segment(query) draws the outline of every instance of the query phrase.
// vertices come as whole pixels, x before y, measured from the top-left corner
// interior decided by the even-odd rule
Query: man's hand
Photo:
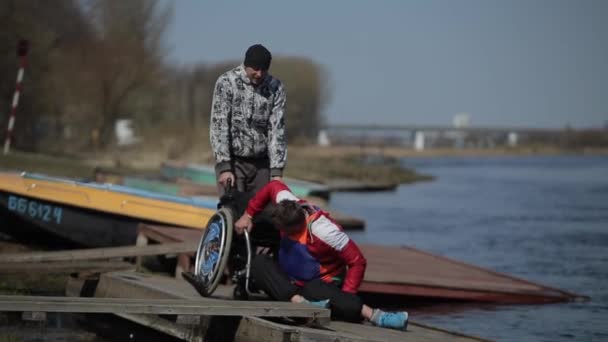
[[[248,233],[249,231],[250,233],[253,226],[252,219],[247,213],[244,213],[236,222],[234,225],[234,229],[237,234],[239,235],[243,234],[244,230],[247,229]]]
[[[235,178],[234,174],[230,171],[225,171],[221,173],[218,180],[218,183],[224,187],[226,187],[228,184],[229,183],[234,186],[235,184]]]
[[[283,181],[281,176],[274,176],[270,178],[272,179],[270,180],[277,180],[282,182]]]

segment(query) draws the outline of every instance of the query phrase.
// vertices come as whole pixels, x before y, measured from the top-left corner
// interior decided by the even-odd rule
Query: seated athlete
[[[267,184],[250,200],[246,211],[235,224],[236,234],[242,234],[244,229],[251,231],[253,218],[271,201],[275,204],[272,213],[273,224],[281,231],[281,239],[277,262],[267,255],[256,255],[251,267],[251,277],[256,285],[274,300],[289,301],[296,303],[306,303],[331,308],[333,318],[353,322],[359,322],[365,318],[376,326],[406,330],[408,319],[408,312],[387,312],[364,305],[356,294],[363,278],[366,266],[366,260],[357,246],[329,216],[326,212],[311,204],[297,198],[283,182],[275,180]]]

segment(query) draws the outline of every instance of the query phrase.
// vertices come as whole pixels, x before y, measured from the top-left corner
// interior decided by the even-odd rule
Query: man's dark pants
[[[251,270],[251,276],[256,287],[262,290],[270,297],[275,300],[282,301],[290,301],[293,296],[298,294],[310,301],[330,300],[330,306],[332,313],[332,318],[352,322],[359,322],[362,320],[361,316],[362,302],[360,298],[356,295],[344,292],[334,284],[326,283],[319,279],[308,282],[302,287],[296,286],[280,268],[276,261],[267,255],[256,255],[252,263]]]
[[[269,182],[270,178],[269,158],[248,158],[236,157],[234,161],[234,173],[236,180],[236,187],[238,191],[250,193],[254,194]],[[224,194],[224,188],[220,185],[218,185],[219,193],[220,196]],[[216,176],[219,180],[219,175],[216,171]]]

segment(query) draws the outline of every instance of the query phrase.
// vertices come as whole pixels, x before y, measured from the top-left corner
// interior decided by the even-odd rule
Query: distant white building
[[[415,150],[420,151],[424,150],[425,146],[425,135],[423,131],[416,131],[414,141],[414,148]]]
[[[318,136],[318,145],[321,146],[329,146],[330,144],[330,140],[328,134],[326,130],[320,130]]]
[[[517,146],[518,142],[518,134],[515,132],[509,132],[507,136],[507,142],[508,146],[513,147]]]
[[[456,114],[453,118],[453,127],[458,128],[465,128],[470,126],[470,114],[468,113],[463,112]]]
[[[130,119],[118,119],[115,123],[115,134],[117,141],[117,146],[126,146],[131,145],[136,143],[141,139],[135,137],[133,127],[133,121]]]

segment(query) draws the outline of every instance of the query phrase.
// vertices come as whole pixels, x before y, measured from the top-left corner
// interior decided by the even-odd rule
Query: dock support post
[[[148,243],[149,242],[147,236],[146,238],[145,234],[140,233],[137,235],[136,242],[136,246],[146,246]],[[142,262],[142,258],[141,256],[137,256],[136,259],[136,268],[139,269],[141,268]]]

